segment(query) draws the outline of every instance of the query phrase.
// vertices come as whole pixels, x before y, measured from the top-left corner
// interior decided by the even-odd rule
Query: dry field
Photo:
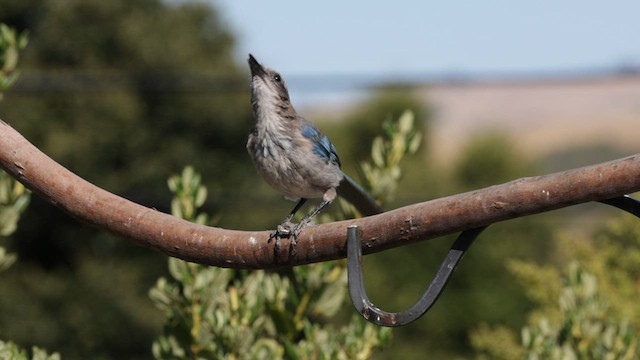
[[[419,88],[419,92],[434,111],[435,119],[431,150],[439,159],[446,160],[456,155],[468,138],[483,131],[494,130],[505,132],[513,137],[525,152],[535,157],[546,156],[554,152],[591,143],[609,145],[628,154],[640,152],[640,76],[620,76],[582,79],[499,82],[487,82],[452,84],[431,84]]]

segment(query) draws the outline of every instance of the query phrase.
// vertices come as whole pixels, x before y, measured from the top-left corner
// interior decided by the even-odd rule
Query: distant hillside
[[[588,149],[605,149],[610,152],[626,153],[630,154],[640,152],[640,75],[558,80],[428,84],[417,89],[434,111],[435,119],[431,148],[440,159],[447,159],[456,155],[468,138],[479,132],[487,130],[500,130],[512,135],[525,152],[534,157],[546,157],[553,153],[565,153],[576,147]]]

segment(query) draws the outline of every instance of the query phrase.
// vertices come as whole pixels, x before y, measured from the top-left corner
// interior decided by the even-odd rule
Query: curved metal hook
[[[362,251],[359,231],[356,225],[348,226],[347,234],[348,283],[350,295],[355,308],[361,313],[363,317],[374,324],[391,327],[401,326],[416,320],[429,310],[436,301],[446,285],[454,269],[466,251],[477,237],[487,227],[482,227],[462,232],[452,246],[428,288],[418,301],[411,307],[405,311],[394,313],[384,311],[377,307],[369,300],[365,289],[362,268]]]
[[[405,311],[394,313],[384,311],[377,307],[369,300],[365,289],[362,268],[362,251],[359,231],[356,225],[348,226],[347,233],[348,281],[350,295],[355,308],[361,313],[363,317],[374,324],[391,327],[402,326],[418,319],[432,307],[444,289],[453,271],[465,253],[477,237],[486,227],[480,227],[462,232],[452,246],[428,288],[418,301],[411,307]],[[599,201],[600,202],[620,209],[630,213],[640,218],[640,201],[628,195]]]
[[[628,195],[618,197],[599,201],[600,202],[620,209],[630,213],[640,218],[640,201]]]

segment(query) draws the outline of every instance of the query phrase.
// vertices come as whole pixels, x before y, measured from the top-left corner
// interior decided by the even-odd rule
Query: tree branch
[[[269,268],[285,264],[298,265],[341,258],[346,256],[346,228],[353,223],[361,228],[364,253],[371,253],[509,219],[543,212],[581,203],[607,199],[640,190],[640,154],[609,162],[547,175],[520,179],[504,184],[407,206],[375,216],[308,227],[301,235],[293,257],[285,246],[276,254],[272,243],[268,243],[269,231],[237,231],[194,224],[134,203],[94,186],[63,167],[41,152],[10,126],[0,120],[0,166],[35,193],[79,220],[145,247],[154,249],[171,256],[194,262],[224,267],[243,268]]]

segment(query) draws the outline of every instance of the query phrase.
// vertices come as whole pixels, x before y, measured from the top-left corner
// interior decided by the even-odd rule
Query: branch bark
[[[415,204],[374,216],[308,227],[300,236],[295,255],[289,254],[286,240],[277,254],[272,243],[268,243],[269,231],[240,231],[197,225],[134,203],[94,186],[63,167],[40,151],[9,125],[0,120],[0,166],[35,193],[79,220],[145,247],[189,261],[223,267],[244,268],[269,268],[283,265],[298,265],[346,257],[346,228],[356,223],[362,231],[363,253],[371,253],[505,220],[552,210],[581,203],[606,199],[640,191],[640,154],[609,162],[547,175],[520,179],[504,184]]]

